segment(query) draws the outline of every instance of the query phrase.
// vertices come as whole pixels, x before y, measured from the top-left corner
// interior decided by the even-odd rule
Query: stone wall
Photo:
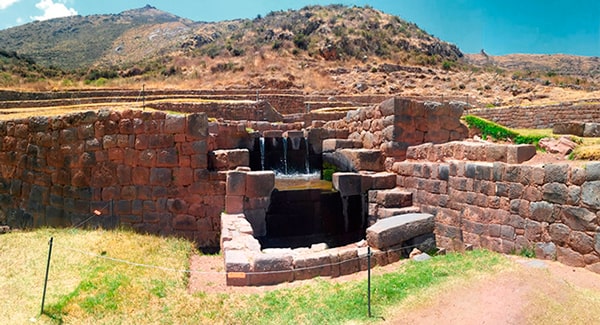
[[[465,126],[460,123],[460,117],[463,113],[465,103],[455,102],[446,103],[428,102],[420,102],[397,98],[391,98],[374,107],[361,109],[351,113],[343,120],[328,122],[325,126],[326,128],[347,130],[350,134],[347,139],[361,141],[363,149],[381,149],[387,157],[393,157],[401,160],[405,158],[407,148],[412,145],[422,144],[427,142],[440,143],[456,140],[461,140],[467,137],[468,132]]]
[[[172,111],[186,113],[197,113],[201,112],[206,114],[210,118],[216,118],[228,120],[239,120],[262,121],[279,122],[283,121],[283,116],[266,101],[224,101],[218,102],[210,101],[208,102],[184,103],[175,103],[161,102],[148,104],[147,106],[164,111]]]
[[[534,249],[538,258],[556,259],[568,265],[588,268],[600,274],[600,225],[598,216],[600,212],[600,163],[591,163],[584,167],[576,167],[565,164],[550,164],[534,166],[499,163],[450,160],[445,162],[412,161],[396,162],[392,170],[398,174],[398,185],[412,192],[414,203],[424,211],[435,215],[436,223],[435,231],[437,246],[452,249],[463,249],[465,244],[505,253],[516,253],[528,249]]]
[[[600,104],[596,103],[585,103],[575,104],[568,102],[555,105],[536,107],[517,107],[472,109],[465,113],[475,115],[490,120],[507,127],[516,128],[533,128],[537,129],[546,128],[552,128],[556,122],[572,121],[573,120],[584,122],[597,122],[600,118]]]
[[[324,243],[296,249],[284,248],[262,249],[257,237],[267,235],[266,213],[270,203],[271,193],[275,187],[275,174],[271,171],[252,171],[243,167],[227,172],[226,202],[225,211],[221,217],[221,246],[225,261],[227,284],[235,286],[260,285],[267,285],[322,276],[336,277],[342,275],[354,273],[367,268],[367,246],[365,240],[341,247],[329,248]],[[391,173],[335,173],[333,187],[346,197],[357,194],[368,196],[371,190],[389,189],[395,187],[395,175]],[[383,250],[373,249],[373,257],[372,266],[392,263],[400,259],[403,252],[396,249]]]
[[[220,215],[225,205],[225,175],[207,170],[210,147],[206,114],[171,115],[160,112],[125,111],[121,112],[102,110],[52,117],[33,117],[26,119],[0,122],[0,211],[0,221],[13,227],[70,226],[74,225],[112,227],[121,225],[152,234],[181,236],[194,240],[202,247],[215,247],[219,245]]]

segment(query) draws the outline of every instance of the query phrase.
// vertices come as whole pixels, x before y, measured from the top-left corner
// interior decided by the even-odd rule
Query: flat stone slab
[[[398,245],[414,237],[434,232],[435,219],[433,215],[425,213],[412,213],[381,219],[367,229],[366,234],[366,238],[369,246],[381,250]]]

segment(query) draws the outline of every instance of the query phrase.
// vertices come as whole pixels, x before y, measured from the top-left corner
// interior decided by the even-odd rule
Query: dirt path
[[[600,275],[580,268],[575,268],[551,261],[545,261],[509,256],[514,262],[514,266],[505,271],[478,279],[470,279],[466,282],[451,283],[433,293],[425,301],[408,301],[398,308],[391,311],[384,323],[397,324],[553,324],[559,323],[586,324],[600,323],[600,313],[586,301],[581,301],[579,294],[593,292],[595,297],[600,297]],[[303,285],[315,280],[298,281],[271,286],[253,287],[226,287],[224,273],[192,273],[188,288],[192,292],[202,291],[208,293],[260,293],[266,291]],[[206,272],[223,272],[223,262],[220,256],[193,256],[191,262],[191,269]],[[331,279],[330,281],[341,282],[366,278],[366,271]],[[373,270],[374,275],[394,271],[403,261],[382,267],[378,267]],[[559,309],[549,309],[553,305],[557,305]],[[564,309],[565,315],[560,315]]]
[[[454,285],[424,304],[399,309],[396,313],[396,317],[387,323],[394,324],[540,324],[555,324],[554,319],[566,318],[571,319],[573,315],[552,315],[555,311],[547,309],[549,301],[561,305],[565,312],[569,314],[570,304],[578,304],[576,293],[590,290],[600,295],[600,275],[583,269],[570,267],[557,262],[511,257],[516,263],[515,268],[481,279],[477,279],[463,286]],[[598,319],[596,306],[580,306],[586,315],[574,315],[576,317],[581,316],[579,324],[591,324],[584,319]]]

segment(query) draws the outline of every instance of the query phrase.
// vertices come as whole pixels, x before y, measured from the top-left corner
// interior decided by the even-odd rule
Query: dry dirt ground
[[[587,293],[592,292],[595,298],[600,297],[600,275],[581,268],[570,267],[553,261],[545,261],[514,256],[507,256],[511,261],[511,266],[499,273],[446,284],[440,289],[435,289],[426,299],[421,297],[419,301],[409,298],[400,306],[390,312],[382,322],[388,324],[574,324],[593,324],[600,321],[600,312],[595,304],[596,300],[589,301],[584,298]],[[267,291],[304,285],[315,280],[307,280],[270,286],[254,287],[226,287],[224,274],[217,276],[205,273],[192,273],[189,286],[191,292],[201,291],[215,293],[259,293]],[[223,262],[220,256],[192,256],[191,270],[219,272],[223,272]],[[366,271],[331,279],[329,281],[343,282],[353,280],[366,279]],[[372,274],[380,274],[396,270],[402,261],[382,267],[375,267]]]

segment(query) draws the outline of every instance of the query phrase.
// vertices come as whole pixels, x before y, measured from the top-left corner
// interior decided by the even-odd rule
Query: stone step
[[[335,151],[339,149],[355,149],[362,148],[362,142],[356,140],[344,139],[325,139],[323,141],[322,148],[323,152],[331,152]]]
[[[408,206],[410,207],[394,208],[379,208],[377,212],[378,219],[382,219],[400,215],[415,213],[420,213],[421,211],[419,207],[413,206]]]
[[[369,191],[369,203],[375,203],[385,208],[400,208],[409,207],[413,205],[412,192],[407,191],[396,187],[392,189],[386,190]]]
[[[409,214],[399,215],[379,220],[367,229],[366,234],[366,238],[369,246],[381,250],[399,245],[406,241],[418,236],[434,232],[435,219],[433,215],[425,213],[411,213]]]

